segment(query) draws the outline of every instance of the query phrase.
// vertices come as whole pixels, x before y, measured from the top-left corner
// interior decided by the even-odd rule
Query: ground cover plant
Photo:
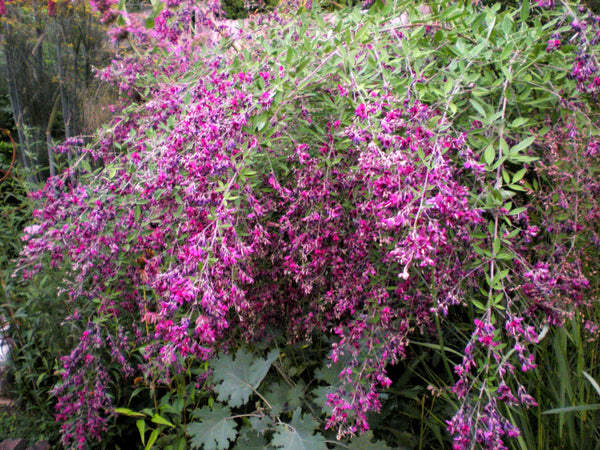
[[[231,36],[205,5],[183,2],[157,3],[146,21],[107,2],[92,3],[109,23],[124,52],[99,76],[116,84],[123,97],[113,120],[88,147],[73,139],[56,150],[77,153],[76,163],[32,196],[38,203],[13,280],[15,305],[26,317],[41,292],[51,312],[36,319],[58,315],[61,335],[42,343],[61,363],[36,375],[37,389],[53,396],[64,447],[115,446],[132,439],[146,448],[266,448],[399,447],[530,448],[544,421],[582,412],[586,423],[598,423],[594,404],[537,416],[535,372],[546,339],[567,339],[567,324],[579,348],[598,335],[592,312],[597,299],[598,207],[598,16],[569,3],[525,0],[516,6],[437,3],[426,13],[408,2],[381,3],[324,14],[317,5],[282,5],[280,10],[252,19]],[[395,431],[386,430],[382,416],[399,423]],[[584,425],[570,418],[569,433]],[[575,376],[585,369],[582,355]],[[13,328],[23,331],[24,319]]]

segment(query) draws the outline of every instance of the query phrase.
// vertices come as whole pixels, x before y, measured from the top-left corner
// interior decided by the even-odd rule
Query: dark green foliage
[[[34,415],[27,413],[15,405],[0,405],[0,442],[4,439],[16,439],[21,438],[25,440],[27,444],[32,445],[39,441],[49,438],[40,428],[40,423]]]
[[[5,334],[11,347],[10,362],[8,369],[8,380],[13,396],[25,413],[36,418],[35,422],[39,433],[48,441],[58,441],[58,425],[54,419],[54,400],[50,394],[51,389],[60,379],[57,372],[60,355],[64,354],[65,343],[69,342],[67,330],[61,324],[56,312],[66,307],[57,301],[55,284],[51,289],[47,284],[50,280],[38,285],[39,291],[35,296],[17,286],[9,285],[6,290],[6,301],[2,306],[0,313],[5,317],[11,317],[11,327]]]
[[[6,270],[11,259],[15,258],[18,254],[21,248],[20,235],[28,220],[31,212],[24,181],[19,175],[19,170],[14,164],[12,154],[13,149],[12,144],[0,141],[0,262],[0,270]]]
[[[7,91],[6,83],[0,83],[0,130],[10,130],[12,134],[16,131],[14,128],[15,124],[13,119],[9,100],[8,95],[3,92]],[[4,136],[0,136],[0,142],[8,142],[9,140]]]
[[[2,333],[11,349],[7,375],[7,383],[20,407],[17,412],[8,411],[0,416],[0,438],[14,436],[36,441],[42,439],[52,442],[58,440],[58,427],[53,416],[53,402],[48,394],[58,378],[55,374],[58,358],[63,350],[60,344],[65,342],[65,331],[61,326],[57,312],[63,310],[56,301],[56,285],[46,278],[30,291],[25,289],[11,277],[15,260],[22,248],[20,236],[31,217],[31,205],[27,196],[28,188],[13,157],[14,150],[12,143],[0,142],[0,324],[9,319],[12,326]]]
[[[275,6],[279,3],[279,0],[223,0],[221,3],[221,7],[224,12],[227,19],[246,19],[250,14],[261,13],[273,10]]]
[[[578,314],[560,329],[548,333],[539,345],[538,352],[538,370],[527,378],[529,388],[540,405],[532,409],[519,408],[514,414],[515,421],[522,431],[519,448],[524,449],[539,450],[551,448],[585,449],[600,449],[600,393],[594,383],[600,382],[600,343],[584,326],[587,320],[599,320],[598,306],[586,312],[587,317]]]
[[[243,19],[248,17],[248,10],[244,6],[244,0],[228,0],[223,2],[222,8],[225,13],[225,17],[229,19]]]

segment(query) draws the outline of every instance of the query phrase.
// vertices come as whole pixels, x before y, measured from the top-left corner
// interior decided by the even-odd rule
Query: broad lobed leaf
[[[230,407],[238,407],[247,403],[251,395],[256,389],[267,373],[272,364],[277,358],[279,354],[278,350],[272,350],[265,359],[257,357],[249,353],[242,349],[237,351],[234,359],[231,355],[223,354],[216,358],[210,363],[213,370],[213,378],[216,383],[214,389],[218,394],[218,400],[227,402]]]
[[[299,407],[293,412],[292,421],[288,424],[278,424],[276,431],[273,437],[272,443],[275,447],[287,450],[326,450],[327,448],[324,437],[319,433],[314,433],[318,426],[318,422],[311,416],[303,415]]]
[[[212,409],[208,406],[195,410],[193,414],[194,417],[200,421],[187,424],[186,433],[191,439],[191,449],[218,450],[224,450],[229,448],[230,444],[234,442],[237,436],[236,423],[231,417],[231,412],[229,408],[216,404]]]

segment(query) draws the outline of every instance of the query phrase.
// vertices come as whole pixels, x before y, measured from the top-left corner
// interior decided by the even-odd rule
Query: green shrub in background
[[[537,352],[538,367],[535,374],[528,376],[526,385],[539,404],[538,408],[527,410],[523,409],[514,412],[513,416],[522,433],[518,448],[535,450],[556,449],[600,449],[600,360],[600,344],[594,324],[600,319],[600,307],[596,301],[593,306],[583,313],[575,316],[564,324],[562,328],[551,333],[541,342]]]
[[[271,11],[278,5],[279,0],[223,0],[221,3],[221,7],[227,19],[245,19],[251,14],[259,14]]]
[[[27,198],[27,186],[21,176],[20,169],[15,153],[16,149],[11,142],[0,141],[0,269],[6,270],[10,261],[18,256],[21,248],[20,236],[24,227],[30,219],[30,204]]]
[[[11,276],[15,268],[15,260],[22,248],[21,234],[25,226],[31,221],[32,205],[27,193],[33,187],[28,185],[16,158],[16,145],[10,141],[0,143],[0,257],[0,318],[3,327],[7,322],[11,326],[2,333],[2,338],[10,347],[8,369],[4,381],[17,406],[2,413],[1,426],[6,428],[0,437],[23,437],[31,443],[44,439],[50,442],[57,442],[58,428],[53,417],[53,402],[48,390],[59,380],[56,374],[58,357],[64,351],[65,333],[60,324],[63,310],[56,302],[56,290],[60,282],[59,275],[50,282],[47,276],[39,285],[24,285]]]
[[[31,445],[43,439],[44,434],[39,431],[39,422],[36,417],[25,413],[17,407],[0,405],[0,441],[7,439],[17,439],[21,438]]]

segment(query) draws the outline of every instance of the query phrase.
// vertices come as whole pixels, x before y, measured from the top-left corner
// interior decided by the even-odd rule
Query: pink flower
[[[343,86],[338,84],[337,86],[339,93],[339,95],[342,97],[346,97],[344,96],[348,95],[348,90]]]
[[[364,120],[367,118],[367,114],[365,105],[366,104],[362,103],[356,108],[355,113],[355,114],[358,118],[359,117]]]
[[[548,41],[548,44],[546,48],[546,52],[551,52],[556,50],[560,48],[561,46],[561,41],[558,39],[552,39]]]

